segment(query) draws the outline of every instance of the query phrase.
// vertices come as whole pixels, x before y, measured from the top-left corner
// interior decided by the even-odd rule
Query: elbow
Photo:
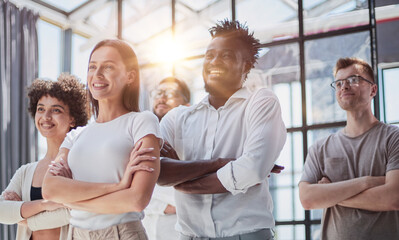
[[[305,210],[309,210],[314,209],[311,201],[308,201],[310,200],[300,198],[301,203],[303,207]]]
[[[314,205],[314,201],[312,199],[311,195],[303,193],[300,188],[299,193],[299,195],[300,201],[302,205],[305,210],[311,210],[317,208]]]
[[[144,199],[141,199],[133,203],[133,201],[130,202],[129,205],[130,206],[128,210],[128,212],[140,212],[144,211],[144,210],[147,206],[149,203],[149,198],[148,200]]]
[[[47,181],[45,181],[44,183],[43,181],[42,193],[43,199],[46,200],[51,201],[55,201],[56,195],[56,189],[52,184]]]
[[[390,210],[393,211],[399,211],[399,196],[395,196],[391,202],[390,205]]]

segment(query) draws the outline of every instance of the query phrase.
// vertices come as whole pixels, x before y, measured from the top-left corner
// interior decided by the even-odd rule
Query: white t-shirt
[[[68,163],[73,174],[73,178],[80,181],[104,183],[118,183],[123,176],[126,166],[128,162],[130,153],[134,146],[134,144],[147,135],[152,134],[161,139],[158,120],[154,114],[148,111],[143,112],[130,112],[108,122],[102,123],[94,122],[85,127],[79,128],[69,133],[60,148],[69,148]],[[143,217],[143,212],[131,212],[120,214],[99,214],[85,211],[75,210],[71,210],[71,218],[70,223],[75,227],[92,230],[102,229],[110,226],[133,221],[141,220]],[[118,202],[113,203],[118,205]]]

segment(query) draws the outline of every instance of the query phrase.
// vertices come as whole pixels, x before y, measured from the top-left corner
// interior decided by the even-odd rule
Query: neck
[[[209,101],[210,105],[211,105],[216,109],[220,108],[220,107],[224,106],[224,105],[227,101],[231,95],[228,97],[223,97],[212,95],[210,93],[209,97]]]
[[[43,161],[49,161],[47,162],[53,161],[56,157],[59,151],[59,149],[64,139],[65,138],[54,138],[50,139],[48,138],[46,139],[47,143],[47,151],[43,159]]]
[[[99,113],[97,118],[96,121],[101,123],[110,121],[116,118],[129,112],[123,105],[123,103],[117,103],[119,104],[112,103],[108,101],[101,101],[103,102],[99,102]]]
[[[372,128],[378,121],[373,114],[372,115],[371,109],[369,109],[365,111],[347,111],[347,124],[344,129],[345,134],[351,137],[355,137],[360,135]]]

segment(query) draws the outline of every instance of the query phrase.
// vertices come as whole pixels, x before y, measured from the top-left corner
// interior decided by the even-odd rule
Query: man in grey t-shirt
[[[371,102],[377,91],[372,68],[365,61],[355,58],[343,58],[338,60],[334,72],[336,80],[330,85],[336,90],[336,98],[340,106],[347,114],[347,124],[344,129],[330,136],[315,143],[309,150],[299,188],[300,199],[304,209],[324,209],[322,224],[322,239],[399,239],[399,128],[379,122],[371,112]]]

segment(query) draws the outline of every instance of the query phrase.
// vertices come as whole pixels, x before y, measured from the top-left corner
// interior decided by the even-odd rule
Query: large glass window
[[[291,38],[298,36],[298,6],[297,2],[293,1],[260,0],[246,0],[244,1],[237,1],[236,8],[237,19],[241,22],[246,22],[254,32],[254,36],[258,38],[263,43],[284,39]]]
[[[368,0],[351,0],[347,1],[327,0],[304,0],[303,3],[304,27],[304,31],[306,35],[314,34],[353,27],[365,25],[369,24]]]
[[[384,121],[388,123],[394,123],[399,124],[399,109],[397,105],[396,105],[399,101],[399,95],[396,93],[399,88],[399,67],[391,67],[393,68],[382,69],[382,80],[380,88],[381,99],[382,99],[381,103],[382,107],[381,110]]]

